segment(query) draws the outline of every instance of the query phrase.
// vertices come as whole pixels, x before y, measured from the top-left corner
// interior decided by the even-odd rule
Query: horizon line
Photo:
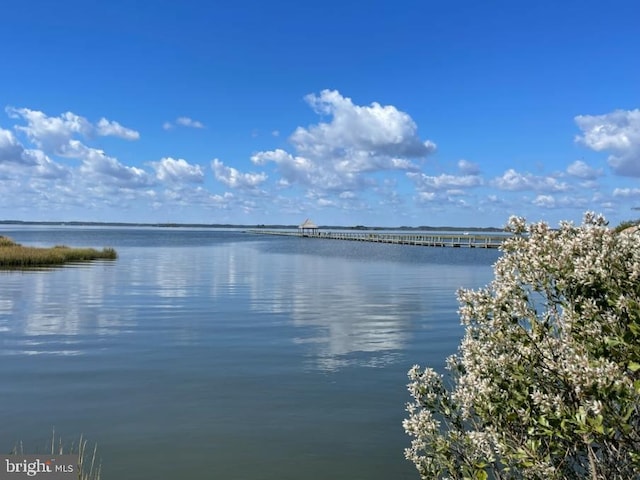
[[[188,227],[213,228],[275,228],[279,229],[298,228],[300,225],[286,224],[242,224],[220,223],[190,223],[168,222],[132,222],[110,221],[46,221],[24,220],[11,220],[0,220],[0,225],[41,225],[98,226],[153,227],[171,228]],[[380,226],[356,225],[320,225],[319,228],[353,229],[366,230],[476,230],[492,230],[503,231],[504,227],[499,227],[489,226],[485,227],[469,226],[464,227],[448,226],[430,226],[426,225],[416,226],[406,226],[408,225],[390,227]]]

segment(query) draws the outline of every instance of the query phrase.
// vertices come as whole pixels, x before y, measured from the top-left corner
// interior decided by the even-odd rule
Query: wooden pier
[[[248,233],[270,235],[291,236],[304,238],[342,240],[405,245],[440,247],[475,248],[498,248],[507,236],[458,233],[447,234],[403,233],[344,232],[320,232],[306,233],[283,230],[272,230],[252,229]]]

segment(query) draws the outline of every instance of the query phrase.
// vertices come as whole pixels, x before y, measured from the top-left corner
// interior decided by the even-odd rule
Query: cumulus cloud
[[[294,156],[282,149],[277,149],[272,151],[259,152],[251,157],[251,161],[257,165],[265,165],[270,162],[272,162],[277,165],[279,171],[287,185],[298,183],[308,185],[312,185],[318,181],[319,178],[328,172],[323,172],[321,167],[308,158],[300,156]]]
[[[97,149],[88,147],[76,140],[71,140],[68,147],[74,152],[74,156],[82,159],[82,164],[79,171],[87,178],[90,178],[97,182],[101,182],[134,188],[137,187],[150,185],[152,182],[148,173],[141,169],[136,167],[131,167],[124,165],[114,158],[106,155],[104,151]]]
[[[222,195],[217,194],[209,195],[208,198],[209,202],[214,206],[221,208],[225,208],[229,206],[230,202],[235,198],[233,194],[229,192],[226,192]]]
[[[248,189],[254,189],[267,180],[267,176],[264,172],[258,173],[242,173],[232,167],[225,166],[223,162],[218,159],[214,159],[211,163],[215,178],[222,183],[231,188]]]
[[[190,118],[185,116],[181,116],[176,119],[174,123],[166,121],[163,125],[163,129],[168,130],[172,129],[176,126],[181,126],[189,128],[201,129],[205,128],[205,125],[199,121]]]
[[[569,165],[567,169],[567,173],[572,176],[578,178],[585,180],[594,180],[604,175],[602,169],[595,169],[591,167],[581,160],[577,160]]]
[[[479,174],[479,169],[476,165],[461,159],[458,163],[458,167],[461,172],[472,172],[465,174],[458,175],[446,174],[442,174],[435,176],[427,175],[423,173],[415,172],[407,172],[406,177],[415,184],[416,192],[415,200],[419,203],[423,204],[438,205],[438,208],[445,204],[466,207],[467,203],[461,198],[469,194],[469,190],[478,187],[483,186],[485,182]]]
[[[180,183],[186,182],[191,183],[201,183],[204,178],[204,173],[202,167],[199,165],[191,165],[183,159],[174,159],[170,157],[166,157],[157,162],[152,162],[151,165],[155,169],[157,180]]]
[[[408,114],[398,110],[393,106],[382,106],[375,101],[369,106],[355,106],[351,99],[344,97],[337,91],[324,90],[318,95],[311,94],[304,97],[308,104],[319,114],[332,116],[332,123],[320,123],[307,128],[298,127],[290,139],[300,153],[315,154],[325,157],[327,153],[343,153],[346,149],[358,152],[375,153],[381,155],[419,158],[426,156],[436,148],[431,141],[422,142],[417,134],[417,126]]]
[[[251,157],[252,162],[258,165],[264,165],[271,161],[277,166],[279,173],[282,177],[279,183],[283,187],[297,184],[327,192],[338,193],[348,190],[359,190],[369,186],[373,186],[375,182],[358,172],[349,171],[348,166],[341,162],[337,162],[332,168],[302,156],[294,156],[281,149],[272,151],[260,152]]]
[[[556,202],[554,197],[551,195],[539,195],[533,200],[533,204],[539,207],[550,208],[552,208],[556,206]]]
[[[11,131],[0,128],[0,163],[22,163],[26,160],[22,156],[24,148],[13,134]]]
[[[494,178],[491,183],[496,187],[502,190],[518,191],[527,190],[546,192],[553,192],[566,191],[570,189],[567,183],[558,181],[554,176],[539,176],[528,173],[520,173],[513,169],[508,169],[502,176]]]
[[[433,189],[440,190],[463,187],[464,188],[479,186],[483,184],[482,178],[477,175],[456,175],[442,174],[438,176],[431,176],[421,173],[410,172],[406,174],[408,178],[412,180],[419,189]]]
[[[69,174],[69,170],[53,161],[41,150],[33,149],[26,149],[17,139],[11,131],[0,128],[0,166],[6,174],[11,174],[11,176],[22,175],[27,175],[32,177],[47,178],[64,178]]]
[[[289,139],[296,153],[291,153],[280,149],[271,151],[259,152],[251,158],[254,163],[260,165],[273,162],[287,184],[300,184],[310,187],[327,190],[344,191],[375,184],[366,175],[378,171],[417,171],[418,167],[412,160],[426,157],[437,148],[433,142],[421,140],[417,133],[417,126],[410,116],[393,106],[383,106],[375,102],[368,106],[355,105],[350,98],[343,97],[338,91],[324,90],[318,95],[306,95],[305,100],[316,113],[331,117],[329,122],[321,122],[306,128],[298,126]]]
[[[28,126],[15,126],[16,130],[25,133],[30,141],[46,152],[61,155],[65,155],[69,141],[77,134],[84,136],[91,134],[92,127],[90,123],[84,118],[69,112],[64,113],[58,117],[50,117],[39,111],[32,110],[25,108],[19,109],[7,108],[7,113],[13,118],[26,120]]]
[[[608,164],[616,174],[625,176],[640,177],[640,109],[633,110],[618,110],[602,115],[580,115],[575,117],[575,122],[582,131],[582,135],[577,135],[575,140],[596,151],[608,151],[612,152],[608,159]]]
[[[6,196],[19,197],[22,204],[46,209],[87,208],[127,209],[134,205],[156,209],[169,204],[185,207],[194,205],[204,208],[237,209],[247,211],[253,208],[249,199],[235,198],[232,194],[214,195],[205,189],[192,185],[204,181],[203,166],[189,164],[186,160],[167,157],[147,164],[148,168],[127,165],[101,149],[92,147],[90,142],[97,137],[109,136],[130,140],[139,139],[139,133],[117,122],[103,118],[94,123],[70,111],[57,116],[50,116],[40,111],[24,108],[7,108],[6,113],[17,122],[12,130],[0,128],[0,187]],[[234,176],[232,169],[228,176],[230,183],[245,184],[258,183],[250,174]],[[185,119],[179,119],[179,124],[199,128],[200,123]],[[78,163],[61,160],[62,158],[80,160]]]
[[[124,127],[117,122],[108,120],[102,117],[98,122],[95,128],[96,133],[101,136],[115,136],[123,139],[130,140],[137,140],[140,136],[138,132],[128,128]]]
[[[536,198],[531,202],[537,207],[550,209],[559,208],[576,208],[580,209],[587,208],[588,203],[584,197],[566,196],[558,197],[548,194],[541,194],[536,196]]]
[[[24,149],[22,156],[32,168],[29,169],[29,175],[41,178],[52,179],[60,179],[68,177],[71,174],[69,169],[53,161],[42,151],[34,149]]]
[[[25,108],[17,109],[9,106],[6,110],[10,117],[26,121],[27,126],[15,126],[16,130],[25,133],[29,140],[46,153],[63,156],[73,156],[74,149],[70,147],[70,143],[74,137],[78,135],[88,137],[92,135],[105,136],[114,136],[128,140],[135,140],[139,138],[139,133],[133,130],[124,127],[118,123],[101,118],[95,126],[85,118],[70,112],[64,113],[57,117],[50,117],[42,112]]]
[[[82,175],[81,179],[85,184],[87,180],[92,180],[94,184],[101,183],[131,188],[150,185],[152,180],[148,173],[139,168],[124,165],[101,150],[89,147],[75,137],[90,138],[94,136],[113,136],[127,140],[135,140],[139,138],[139,133],[123,126],[117,122],[102,118],[94,125],[85,118],[68,111],[54,118],[40,111],[23,108],[10,108],[5,109],[11,118],[20,119],[26,121],[26,126],[15,126],[16,131],[23,133],[38,149],[25,149],[8,135],[0,132],[0,151],[6,151],[10,148],[2,145],[11,145],[14,157],[18,147],[22,149],[20,156],[23,162],[36,167],[29,173],[51,178],[69,175],[70,170],[52,161],[48,155],[79,159],[83,162],[78,171]]]

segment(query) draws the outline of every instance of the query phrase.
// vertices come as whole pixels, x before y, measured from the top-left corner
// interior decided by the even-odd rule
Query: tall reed
[[[97,454],[97,444],[91,449],[87,450],[87,440],[81,435],[77,445],[72,443],[70,447],[65,447],[60,436],[56,438],[55,428],[52,433],[50,448],[48,443],[47,450],[51,455],[78,455],[77,465],[78,475],[78,480],[101,480],[101,464]],[[19,442],[10,453],[13,455],[25,455],[23,442]]]

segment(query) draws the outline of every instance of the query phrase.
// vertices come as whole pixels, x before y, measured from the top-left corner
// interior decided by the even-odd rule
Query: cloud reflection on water
[[[78,355],[86,353],[87,346],[79,337],[95,338],[118,334],[131,316],[125,305],[115,309],[105,306],[105,299],[113,286],[109,273],[109,266],[103,268],[98,264],[41,271],[4,273],[0,279],[3,288],[0,294],[0,323],[2,354],[48,355]]]
[[[252,343],[255,330],[299,348],[311,366],[323,370],[334,370],[351,365],[379,367],[394,361],[418,329],[431,328],[442,308],[450,315],[455,309],[455,291],[460,285],[477,285],[478,269],[468,265],[445,265],[421,261],[396,261],[402,250],[392,249],[388,260],[383,246],[376,246],[374,256],[360,250],[350,259],[347,244],[334,243],[342,252],[307,250],[317,244],[285,240],[274,242],[224,242],[211,246],[131,247],[122,249],[120,258],[112,265],[91,264],[86,266],[23,274],[15,271],[0,277],[0,341],[3,353],[84,354],[97,346],[110,349],[127,335],[130,348],[159,349],[174,346],[218,345],[231,335],[238,342]],[[406,246],[412,256],[418,251]]]
[[[263,275],[252,287],[252,304],[254,309],[266,309],[273,312],[288,315],[300,332],[292,339],[297,344],[306,345],[316,367],[325,370],[334,370],[351,365],[380,367],[395,360],[418,324],[429,325],[431,317],[436,318],[436,311],[444,301],[450,315],[455,316],[455,291],[459,286],[474,281],[474,270],[463,266],[438,266],[360,259],[352,260],[339,256],[287,253],[269,256],[268,275]]]

